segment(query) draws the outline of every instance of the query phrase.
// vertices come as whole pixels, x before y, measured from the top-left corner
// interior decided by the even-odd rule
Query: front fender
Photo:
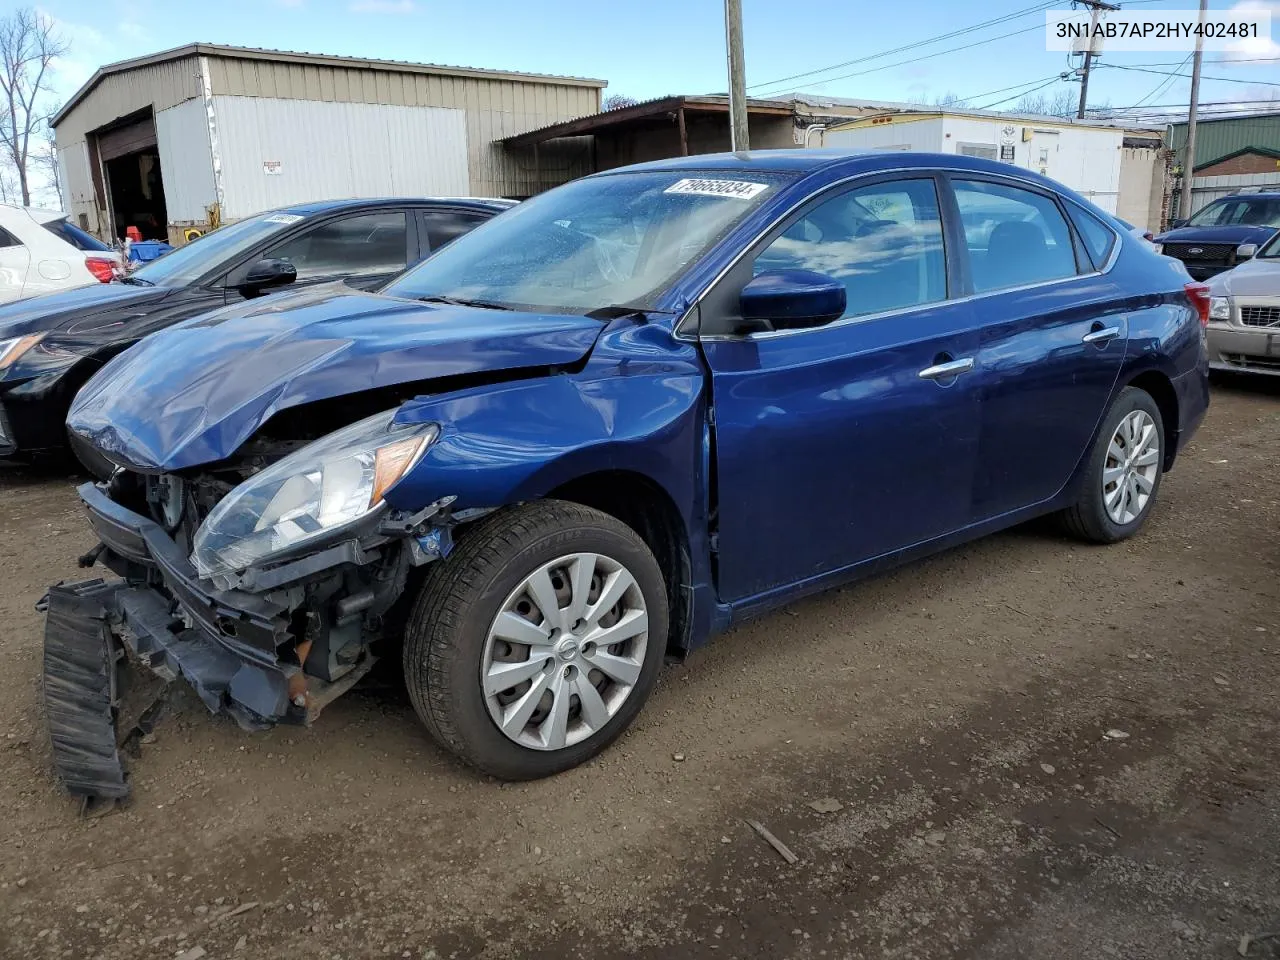
[[[440,396],[416,398],[400,408],[398,423],[437,422],[441,434],[420,463],[387,493],[387,501],[399,509],[414,510],[443,496],[455,496],[454,509],[499,506],[544,495],[567,482],[598,471],[631,471],[645,476],[667,492],[689,527],[704,501],[705,481],[701,450],[702,426],[705,418],[703,373],[692,346],[673,339],[666,328],[618,321],[601,338],[589,361],[579,371],[468,389]]]

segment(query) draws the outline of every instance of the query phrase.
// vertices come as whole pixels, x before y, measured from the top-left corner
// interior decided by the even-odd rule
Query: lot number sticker
[[[767,189],[768,184],[731,180],[691,178],[686,178],[678,181],[663,192],[669,194],[682,194],[727,197],[745,200],[751,199]]]

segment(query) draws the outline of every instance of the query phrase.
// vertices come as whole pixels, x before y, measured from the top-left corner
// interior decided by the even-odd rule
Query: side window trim
[[[884,184],[905,181],[931,181],[937,198],[943,236],[946,291],[943,299],[871,313],[844,317],[819,327],[766,331],[754,331],[743,334],[717,334],[701,335],[711,339],[752,340],[812,333],[935,308],[940,304],[952,302],[957,298],[957,276],[953,271],[952,239],[947,230],[946,199],[942,181],[945,174],[935,169],[922,169],[873,174],[836,182],[811,195],[792,208],[752,242],[739,256],[736,262],[707,289],[694,305],[704,304],[726,285],[733,286],[744,272],[750,278],[750,271],[759,254],[814,209],[842,195]]]

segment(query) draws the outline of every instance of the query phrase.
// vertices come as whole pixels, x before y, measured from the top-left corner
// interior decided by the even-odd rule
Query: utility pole
[[[1077,0],[1091,9],[1091,15],[1089,44],[1085,52],[1081,75],[1081,87],[1077,117],[1083,120],[1086,116],[1088,88],[1094,53],[1094,46],[1095,42],[1094,31],[1097,26],[1100,10],[1116,11],[1120,7],[1097,0]]]
[[[746,103],[745,66],[743,50],[742,17],[741,0],[725,0],[726,40],[729,80],[729,114],[731,134],[731,149],[735,152],[749,150],[748,119]]]
[[[1179,200],[1179,219],[1188,219],[1192,212],[1192,189],[1194,178],[1200,78],[1203,54],[1203,29],[1197,35],[1193,64],[1185,157],[1183,166],[1182,187]],[[1199,24],[1203,26],[1209,0],[1200,0],[1199,13]]]

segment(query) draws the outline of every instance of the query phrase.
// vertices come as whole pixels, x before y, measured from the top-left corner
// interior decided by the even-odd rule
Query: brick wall
[[[1246,153],[1196,170],[1196,177],[1238,175],[1280,172],[1280,158],[1258,153]]]

